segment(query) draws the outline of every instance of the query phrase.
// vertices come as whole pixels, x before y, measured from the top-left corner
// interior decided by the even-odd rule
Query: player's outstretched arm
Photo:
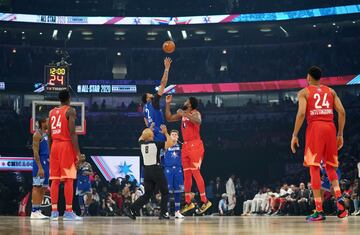
[[[305,119],[306,109],[307,105],[306,92],[305,88],[298,93],[298,110],[294,127],[294,129],[291,142],[291,149],[294,154],[296,151],[296,147],[300,147],[299,146],[298,134]]]
[[[171,114],[170,105],[170,104],[172,100],[172,96],[171,95],[167,95],[169,96],[166,96],[166,105],[165,116],[167,121],[169,122],[173,122],[181,120],[181,115],[177,114]]]
[[[160,86],[158,91],[158,95],[161,96],[163,95],[165,87],[166,87],[168,79],[168,75],[170,67],[172,62],[171,58],[167,57],[164,60],[164,71],[161,81]]]
[[[343,131],[345,126],[346,114],[345,110],[340,99],[334,90],[332,90],[332,92],[334,96],[334,108],[338,114],[338,128],[337,141],[337,145],[338,149],[341,149],[343,146]]]
[[[78,142],[78,137],[75,130],[76,111],[75,109],[71,107],[70,109],[69,107],[68,113],[67,111],[69,122],[69,130],[73,146],[76,152],[78,158],[79,158],[81,154]]]
[[[165,125],[161,125],[161,129],[162,133],[166,136],[165,149],[167,149],[175,145],[176,143],[176,141],[172,140],[169,134],[166,126]]]

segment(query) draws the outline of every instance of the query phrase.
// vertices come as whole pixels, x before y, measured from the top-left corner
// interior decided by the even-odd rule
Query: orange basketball
[[[162,47],[164,52],[166,53],[170,53],[169,54],[174,52],[175,50],[175,43],[172,41],[166,41],[164,42]]]

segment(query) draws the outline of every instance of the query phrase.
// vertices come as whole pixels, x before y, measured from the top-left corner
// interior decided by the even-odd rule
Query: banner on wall
[[[140,183],[140,156],[91,156],[91,158],[94,162],[106,180],[109,181],[114,178],[125,178],[126,175],[129,175],[131,180],[136,179]]]
[[[32,157],[0,157],[0,171],[32,171],[33,159]]]

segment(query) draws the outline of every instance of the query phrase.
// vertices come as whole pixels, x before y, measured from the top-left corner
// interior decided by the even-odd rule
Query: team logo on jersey
[[[56,114],[59,114],[59,110],[58,111],[57,109]]]
[[[316,91],[321,92],[322,91],[320,87],[316,89],[318,90]]]

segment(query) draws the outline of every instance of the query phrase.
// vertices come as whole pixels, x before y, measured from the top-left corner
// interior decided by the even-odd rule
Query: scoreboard
[[[62,90],[66,90],[68,88],[69,74],[69,67],[67,66],[63,66],[47,65],[44,72],[45,76],[45,91],[50,92],[58,92]]]

